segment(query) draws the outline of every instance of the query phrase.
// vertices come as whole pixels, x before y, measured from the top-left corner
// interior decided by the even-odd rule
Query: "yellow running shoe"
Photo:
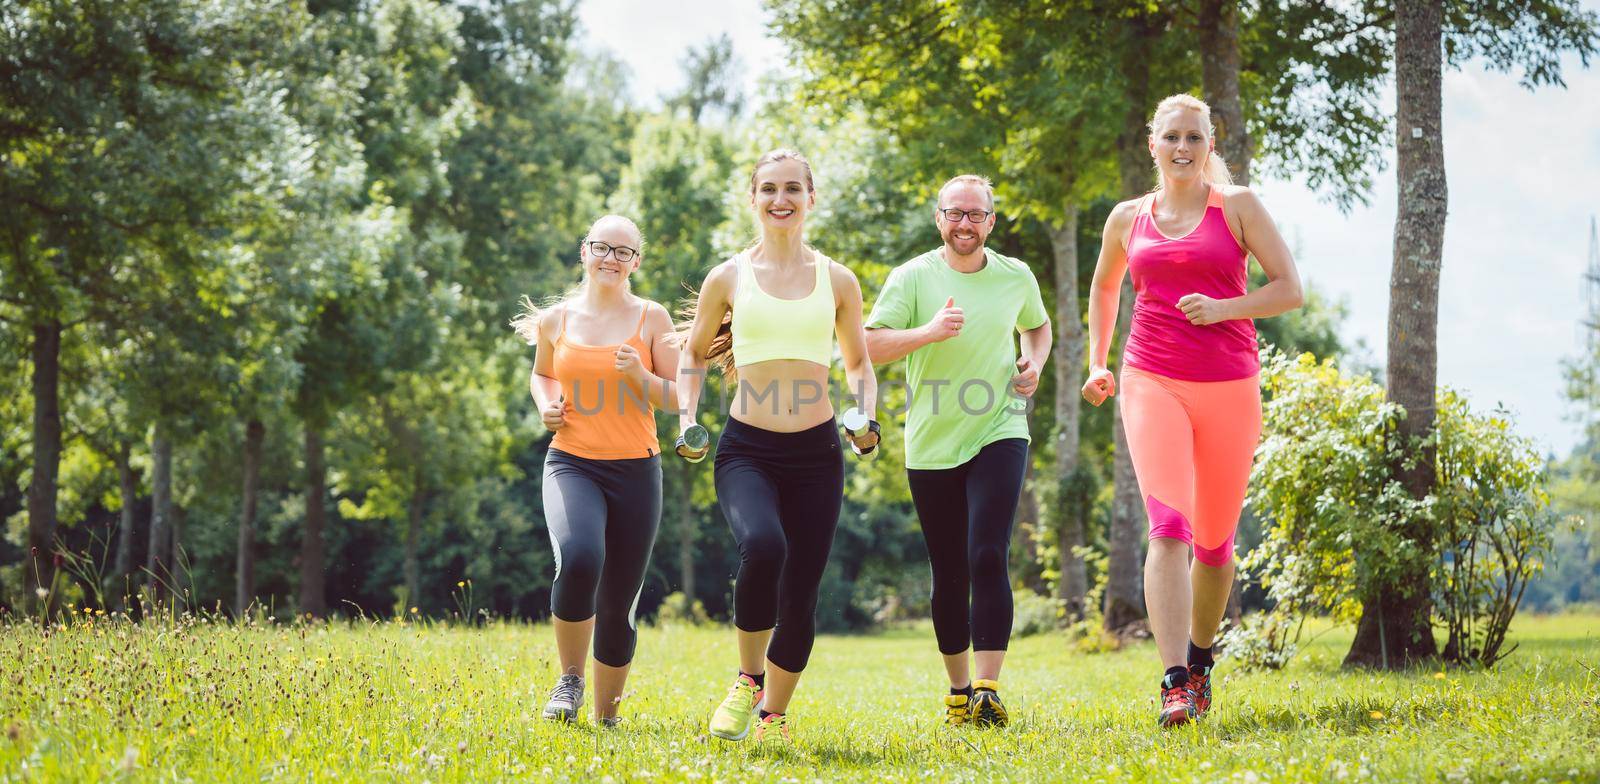
[[[965,694],[945,695],[943,699],[945,707],[945,724],[952,727],[966,725],[973,721],[971,699]]]
[[[778,744],[789,746],[793,743],[786,714],[771,713],[757,723],[755,741],[759,744]]]
[[[974,722],[980,727],[1005,727],[1008,723],[1008,714],[998,694],[999,684],[996,680],[978,679],[973,682],[974,689],[973,708]]]
[[[764,692],[750,676],[741,673],[711,718],[709,725],[709,733],[716,737],[733,741],[743,740],[749,733]]]

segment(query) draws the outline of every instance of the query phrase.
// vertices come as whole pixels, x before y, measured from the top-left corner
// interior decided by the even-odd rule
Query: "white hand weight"
[[[859,437],[867,433],[871,428],[871,421],[869,417],[857,408],[851,407],[841,417],[841,424],[851,435]],[[876,459],[878,453],[877,444],[863,452],[852,440],[851,447],[857,456],[870,460]]]

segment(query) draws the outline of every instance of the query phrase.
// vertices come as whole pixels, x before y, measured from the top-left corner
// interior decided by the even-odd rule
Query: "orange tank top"
[[[553,369],[567,402],[566,426],[555,433],[551,446],[564,452],[587,459],[604,460],[646,458],[659,453],[653,410],[645,390],[631,383],[614,367],[617,345],[593,346],[576,343],[566,337],[566,312],[563,308],[560,332],[553,344]],[[652,355],[642,333],[648,306],[646,302],[634,334],[626,342],[637,350],[644,368],[653,373]]]

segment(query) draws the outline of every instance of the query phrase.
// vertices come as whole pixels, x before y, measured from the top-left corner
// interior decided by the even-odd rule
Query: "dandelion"
[[[457,586],[459,588],[464,588],[466,583],[464,582],[466,581],[458,581]]]
[[[419,608],[414,606],[410,608],[410,613],[414,615],[419,614]]]
[[[1376,720],[1381,720],[1385,718],[1384,712],[1374,710],[1369,713],[1369,718]]]
[[[41,601],[47,598],[49,591],[46,587],[41,586],[36,588],[35,593],[36,595]]]
[[[1445,673],[1441,671],[1437,673],[1433,676],[1436,680],[1443,680],[1447,677]]]

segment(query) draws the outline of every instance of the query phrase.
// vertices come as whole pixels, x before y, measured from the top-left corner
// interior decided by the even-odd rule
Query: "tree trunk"
[[[182,601],[187,608],[193,596],[192,587],[192,576],[183,544],[185,527],[187,519],[188,508],[173,503],[170,518],[170,546],[172,581],[175,598]]]
[[[250,605],[254,601],[255,585],[254,577],[255,555],[254,551],[258,501],[258,484],[265,434],[264,424],[255,418],[247,423],[245,434],[243,474],[242,507],[238,535],[236,569],[235,612],[237,618],[244,618]]]
[[[1045,581],[1038,551],[1038,532],[1045,522],[1039,495],[1039,483],[1035,481],[1033,462],[1030,458],[1024,466],[1023,489],[1019,496],[1018,503],[1013,525],[1009,553],[1017,553],[1019,557],[1008,562],[1015,564],[1019,559],[1025,566],[1011,569],[1012,582],[1038,595],[1048,595],[1050,591]]]
[[[306,505],[300,556],[299,610],[321,618],[326,615],[324,563],[325,546],[324,542],[326,478],[321,433],[317,426],[307,422],[305,431]]]
[[[1117,631],[1146,617],[1142,591],[1142,547],[1147,529],[1143,501],[1132,466],[1119,408],[1114,408],[1114,488],[1112,510],[1112,525],[1108,546],[1107,582],[1104,604],[1104,628],[1109,631]],[[1122,311],[1131,310],[1130,297],[1124,290]]]
[[[1447,187],[1442,144],[1442,3],[1437,0],[1421,0],[1396,4],[1395,45],[1398,206],[1391,277],[1387,349],[1387,397],[1408,412],[1398,427],[1407,451],[1421,450],[1413,468],[1394,467],[1399,479],[1413,498],[1424,498],[1434,487],[1434,449],[1421,446],[1421,440],[1432,432],[1435,416],[1438,296],[1447,205]],[[1365,597],[1356,635],[1345,661],[1346,665],[1397,667],[1437,654],[1431,628],[1429,555],[1415,558],[1387,584]],[[1434,551],[1424,526],[1410,525],[1406,533],[1425,554]]]
[[[1237,0],[1201,0],[1199,10],[1199,42],[1201,54],[1204,98],[1211,108],[1217,150],[1229,167],[1234,183],[1244,185],[1250,184],[1254,145],[1243,116],[1239,88],[1241,61],[1239,46],[1239,16]],[[1226,616],[1235,627],[1242,619],[1242,585],[1236,576],[1228,601]]]
[[[1146,616],[1142,594],[1142,538],[1147,529],[1142,500],[1132,466],[1118,406],[1112,400],[1114,437],[1113,502],[1108,545],[1107,583],[1104,601],[1104,629],[1114,632]],[[1147,116],[1155,107],[1150,92],[1150,53],[1161,31],[1156,20],[1141,16],[1128,22],[1130,40],[1126,42],[1121,63],[1127,107],[1118,141],[1118,165],[1123,199],[1138,198],[1154,186],[1153,165],[1149,155]],[[1125,282],[1121,292],[1116,333],[1126,335],[1133,305],[1131,282]]]
[[[28,562],[25,566],[25,604],[47,615],[57,598],[49,594],[41,602],[36,592],[41,586],[49,591],[54,584],[54,559],[59,465],[62,448],[62,435],[59,403],[60,347],[62,328],[59,320],[51,319],[34,325],[32,350],[34,415],[32,434],[33,456],[32,474],[28,494]]]
[[[1069,201],[1063,207],[1063,219],[1050,228],[1056,302],[1054,330],[1057,345],[1055,367],[1056,384],[1055,413],[1057,427],[1055,437],[1057,500],[1057,542],[1061,567],[1058,596],[1064,603],[1069,619],[1083,618],[1087,589],[1086,565],[1073,549],[1084,545],[1086,524],[1083,514],[1088,507],[1080,496],[1086,485],[1080,481],[1081,464],[1080,443],[1080,391],[1083,381],[1086,348],[1078,294],[1078,208]]]
[[[420,607],[421,601],[419,545],[420,535],[426,504],[426,492],[424,487],[423,472],[420,465],[414,470],[413,489],[407,508],[407,526],[405,544],[404,567],[407,595],[407,602],[412,606]]]
[[[172,445],[162,423],[158,421],[154,427],[151,449],[152,461],[152,512],[146,566],[150,582],[149,596],[157,605],[165,601],[172,586],[172,527],[173,517],[171,471]]]
[[[1229,165],[1235,184],[1249,185],[1254,146],[1243,117],[1239,86],[1240,77],[1239,20],[1237,0],[1201,0],[1199,11],[1199,37],[1204,98],[1211,108],[1217,151]]]
[[[693,475],[687,470],[680,467],[682,493],[679,503],[679,512],[680,532],[678,548],[681,589],[686,598],[688,607],[692,607],[697,595],[696,589],[694,553],[694,543],[697,530],[697,524],[693,504]]]
[[[137,491],[137,477],[131,466],[131,446],[125,442],[120,444],[115,457],[119,478],[121,508],[120,512],[117,553],[113,573],[113,586],[117,592],[116,605],[125,610],[131,605],[128,595],[132,592],[134,561]]]

